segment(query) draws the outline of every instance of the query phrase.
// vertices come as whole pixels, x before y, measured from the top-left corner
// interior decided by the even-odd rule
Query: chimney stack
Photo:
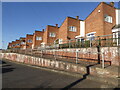
[[[110,4],[113,8],[114,6],[114,2],[110,2]]]
[[[79,20],[79,16],[76,16],[76,19]]]
[[[58,24],[56,24],[56,27],[58,27]]]

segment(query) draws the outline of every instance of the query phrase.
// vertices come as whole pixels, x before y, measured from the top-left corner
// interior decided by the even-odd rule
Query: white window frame
[[[69,26],[69,31],[76,32],[77,32],[77,27],[73,26]]]
[[[27,40],[28,43],[32,43],[32,40],[30,39]]]
[[[62,44],[63,43],[63,39],[59,39],[59,44]]]
[[[120,29],[118,28],[119,29],[114,29],[112,30],[113,34],[113,38],[120,38]],[[120,44],[120,40],[119,42],[120,39],[117,39],[117,41],[113,40],[113,42],[117,42],[117,46],[119,46]]]
[[[56,34],[52,32],[50,32],[49,35],[49,37],[56,37]]]
[[[97,32],[93,32],[86,34],[86,35],[89,41],[90,40],[94,40],[95,38],[95,33]]]
[[[36,40],[42,40],[42,37],[38,37],[37,35]]]
[[[111,23],[112,23],[112,16],[105,15],[104,20],[105,21]]]
[[[16,44],[16,46],[19,46],[21,44]]]

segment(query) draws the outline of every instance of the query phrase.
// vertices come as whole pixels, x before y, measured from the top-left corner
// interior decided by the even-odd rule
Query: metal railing
[[[57,48],[61,49],[66,48],[79,48],[94,47],[99,47],[97,46],[104,47],[111,47],[109,46],[115,47],[120,46],[120,38],[113,38],[113,34],[109,34],[111,35],[107,35],[92,37],[88,37],[90,38],[86,37],[77,39],[73,39],[62,41],[59,43],[61,44],[53,43],[46,44],[44,48],[49,49],[53,49]]]
[[[80,39],[73,39],[68,41],[68,43],[60,44],[60,47],[63,48],[75,48],[90,47],[96,47],[99,46],[104,47],[108,46],[106,47],[113,46],[120,46],[120,42],[119,44],[120,38],[113,38],[112,35],[103,35],[105,36],[100,36],[88,38],[84,38],[84,40],[80,41]]]

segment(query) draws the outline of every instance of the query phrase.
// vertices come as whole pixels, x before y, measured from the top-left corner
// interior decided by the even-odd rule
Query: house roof
[[[63,21],[60,26],[59,29],[61,27],[67,18],[69,18],[77,20],[77,19],[73,17],[67,16]],[[79,19],[79,21],[85,21],[80,19]]]
[[[55,27],[57,26],[51,25],[46,25],[51,27]],[[58,28],[60,28],[59,26]]]
[[[25,36],[33,36],[33,34],[28,34]]]

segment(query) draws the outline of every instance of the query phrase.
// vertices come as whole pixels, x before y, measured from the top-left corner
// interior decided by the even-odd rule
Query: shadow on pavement
[[[8,65],[2,65],[2,67],[7,67],[12,65],[6,64]]]
[[[37,88],[37,90],[44,89],[45,88],[49,90],[50,89],[51,90],[52,87],[48,85],[52,82],[50,81],[51,82],[46,81],[42,83],[41,82],[40,86],[35,87],[36,90]],[[32,89],[30,90],[34,90],[34,88]]]
[[[5,73],[13,71],[15,68],[9,66],[11,66],[11,65],[6,63],[5,61],[2,61],[2,73]]]
[[[71,88],[82,81],[85,80],[90,73],[90,67],[95,66],[93,65],[97,65],[98,64],[94,64],[92,65],[86,66],[87,72],[85,75],[82,76],[84,77],[74,82],[67,86],[60,90],[66,90]]]
[[[6,62],[4,61],[2,61],[2,64],[6,64]]]
[[[2,73],[5,73],[13,71],[13,69],[14,69],[16,68],[11,68],[7,67],[9,68],[2,68]]]

